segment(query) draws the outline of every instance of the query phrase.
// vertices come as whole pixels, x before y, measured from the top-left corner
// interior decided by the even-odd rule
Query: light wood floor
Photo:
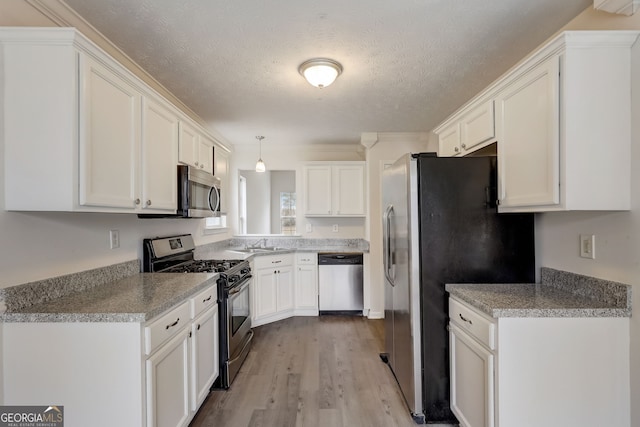
[[[368,427],[415,426],[388,366],[381,362],[379,354],[384,348],[384,321],[352,316],[321,316],[317,317],[296,317],[255,328],[254,346],[229,391],[213,391],[192,422],[190,427],[277,427],[298,426],[321,427]]]

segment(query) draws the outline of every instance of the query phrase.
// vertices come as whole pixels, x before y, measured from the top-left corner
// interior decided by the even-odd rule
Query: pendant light
[[[265,172],[266,168],[265,164],[262,159],[261,156],[261,145],[262,141],[264,138],[264,136],[256,136],[256,137],[259,141],[260,152],[259,159],[256,164],[255,169],[255,171],[260,173]]]
[[[335,80],[343,71],[341,64],[334,60],[326,58],[315,58],[306,61],[299,66],[299,72],[309,83],[315,87],[322,88],[326,87],[332,84]]]

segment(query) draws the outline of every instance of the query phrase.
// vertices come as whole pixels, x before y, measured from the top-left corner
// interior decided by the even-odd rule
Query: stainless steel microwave
[[[138,217],[143,218],[166,218],[170,217],[179,218],[203,218],[220,216],[221,209],[220,186],[220,179],[214,176],[209,173],[193,167],[185,165],[177,165],[177,178],[178,182],[177,195],[177,207],[176,214],[139,214]]]

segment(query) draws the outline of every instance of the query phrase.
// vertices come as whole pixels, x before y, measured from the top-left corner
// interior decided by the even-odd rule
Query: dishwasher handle
[[[363,265],[363,253],[318,253],[318,265]]]

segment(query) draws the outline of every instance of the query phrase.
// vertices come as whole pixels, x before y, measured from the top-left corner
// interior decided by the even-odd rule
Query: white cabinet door
[[[206,311],[193,321],[192,328],[192,389],[191,410],[195,413],[209,393],[210,388],[219,374],[219,344],[218,340],[219,336],[218,323],[218,305],[216,304]]]
[[[559,104],[559,57],[553,56],[505,87],[497,96],[497,128],[500,187],[500,205],[505,207],[555,205],[560,204],[559,189],[559,140]]]
[[[199,168],[209,173],[214,174],[214,142],[206,138],[201,136],[198,152]]]
[[[460,124],[461,134],[460,147],[465,154],[472,151],[477,146],[495,137],[494,104],[492,100],[478,106],[473,109],[463,117]]]
[[[189,396],[189,329],[184,329],[147,359],[146,364],[147,400],[147,427],[177,427],[186,426],[190,419]]]
[[[178,117],[169,107],[146,97],[143,102],[142,166],[142,209],[147,210],[175,212],[177,205],[177,189],[176,170],[178,151]]]
[[[332,170],[330,165],[323,165],[321,166],[305,166],[304,170],[305,188],[305,207],[304,209],[305,215],[322,216],[330,216],[332,213]]]
[[[364,165],[345,165],[343,166],[333,166],[333,180],[334,184],[333,193],[333,214],[340,216],[365,216],[365,200],[364,193],[365,189],[364,180]]]
[[[290,265],[285,267],[278,267],[276,276],[277,284],[277,307],[278,311],[292,310],[294,307],[294,284],[293,269]]]
[[[277,293],[276,268],[262,268],[257,270],[255,281],[255,319],[256,321],[263,317],[276,313],[278,309],[277,302]]]
[[[138,164],[139,160],[141,95],[139,91],[126,80],[89,56],[80,54],[80,82],[81,88],[80,109],[80,141],[79,145],[80,175],[79,183],[80,187],[79,205],[134,209],[138,194]]]
[[[318,310],[318,271],[316,265],[300,265],[297,267],[295,297],[296,301],[296,310]]]
[[[179,162],[192,166],[199,167],[200,145],[200,135],[195,128],[183,120],[181,120],[179,126]]]
[[[457,121],[455,123],[444,129],[438,133],[439,144],[439,148],[438,152],[439,156],[444,157],[451,157],[460,154],[460,142],[461,140],[460,125]]]
[[[450,360],[451,408],[463,427],[494,427],[494,356],[490,351],[478,343],[461,329],[450,323]]]

